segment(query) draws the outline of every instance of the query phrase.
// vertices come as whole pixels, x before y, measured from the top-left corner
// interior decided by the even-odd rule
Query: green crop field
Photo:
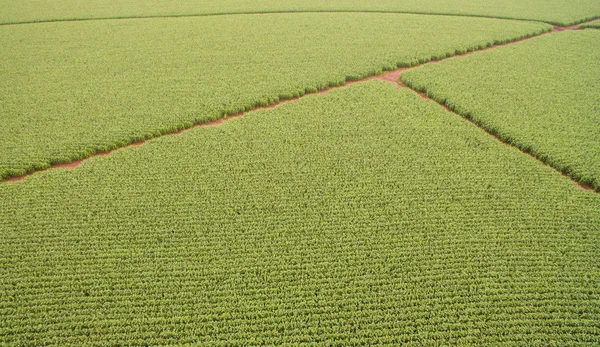
[[[469,0],[435,0],[431,1],[409,0],[398,1],[386,0],[305,0],[300,2],[287,0],[264,0],[260,1],[234,0],[211,1],[207,0],[184,0],[180,1],[158,0],[143,1],[139,0],[88,0],[84,1],[74,0],[0,0],[0,23],[16,23],[42,21],[73,20],[81,20],[99,18],[120,18],[143,17],[211,15],[229,13],[235,13],[323,11],[339,11],[396,12],[430,14],[445,14],[545,21],[553,24],[566,25],[600,17],[600,3],[596,0]]]
[[[600,63],[600,0],[380,0],[282,1],[0,0],[0,347],[67,346],[594,346],[600,345]]]
[[[317,344],[464,344],[561,345],[575,342],[591,344],[598,340],[599,296],[600,195],[583,190],[551,168],[494,139],[476,127],[408,90],[374,80],[254,113],[216,127],[198,128],[177,136],[162,137],[140,147],[118,151],[108,157],[94,158],[75,170],[56,170],[38,174],[18,184],[0,184],[2,238],[0,244],[0,294],[0,339],[5,345],[58,345],[295,344],[310,342]]]
[[[0,114],[4,123],[0,130],[0,179],[66,162],[147,138],[153,137],[221,117],[225,113],[232,113],[325,88],[401,66],[414,64],[532,35],[552,29],[548,24],[475,18],[419,16],[396,14],[268,14],[251,16],[232,16],[54,23],[0,27],[2,46],[14,47],[0,56]]]
[[[600,20],[596,21],[595,21],[581,25],[581,28],[591,28],[600,29]]]
[[[403,82],[419,90],[423,90],[434,99],[444,103],[461,114],[467,116],[510,143],[531,153],[580,181],[600,190],[600,30],[577,30],[548,35],[510,46],[473,54],[461,59],[450,59],[441,63],[424,66],[402,74]]]

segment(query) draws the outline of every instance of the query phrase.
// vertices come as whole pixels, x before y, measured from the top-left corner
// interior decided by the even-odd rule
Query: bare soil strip
[[[384,75],[374,77],[381,80],[396,83],[399,87],[411,89],[423,99],[430,100],[437,103],[448,112],[456,115],[462,118],[481,129],[487,134],[506,146],[512,147],[517,149],[522,153],[536,160],[544,165],[559,171],[538,157],[506,142],[496,135],[472,119],[463,116],[450,109],[447,105],[440,103],[426,95],[426,93],[413,89],[403,83],[400,79],[401,73],[408,68],[403,68]],[[600,191],[596,191],[589,185],[580,182],[566,173],[567,172],[561,172],[562,175],[569,178],[581,189],[587,191],[592,191],[596,193],[600,193]],[[535,36],[536,37],[547,34],[569,30],[584,30],[578,26],[586,23],[564,27],[555,26],[552,32],[545,33]],[[442,60],[469,55],[474,52],[468,52],[464,54],[458,54]],[[506,45],[513,44],[533,38],[532,37],[510,42],[503,45]],[[496,48],[501,45],[496,45],[479,50],[480,51]],[[432,63],[437,63],[440,61],[432,61],[418,66]]]
[[[555,26],[552,31],[539,34],[505,43],[492,45],[485,48],[454,55],[437,60],[433,60],[423,63],[407,67],[403,67],[385,73],[380,75],[372,76],[363,79],[347,81],[343,84],[315,92],[308,92],[302,96],[281,100],[273,104],[256,108],[243,112],[226,116],[210,122],[202,123],[172,133],[164,134],[157,137],[178,135],[186,131],[199,127],[217,126],[233,118],[239,118],[250,112],[261,110],[274,108],[282,104],[296,101],[308,95],[315,94],[324,94],[333,89],[345,87],[352,84],[376,79],[388,82],[394,83],[399,87],[412,89],[405,85],[400,80],[401,72],[427,64],[434,64],[443,60],[466,56],[476,52],[492,49],[502,46],[514,44],[544,35],[567,30],[581,30],[580,25],[595,21],[593,20],[566,27]],[[67,163],[53,165],[49,168],[35,171],[25,175],[12,177],[0,182],[19,182],[30,176],[43,171],[54,169],[75,169],[88,159],[99,156],[106,156],[113,152],[121,149],[140,146],[153,139],[153,138],[144,141],[132,143],[128,145],[112,150],[105,152],[101,152],[85,158]],[[519,149],[503,141],[498,137],[472,120],[461,116],[448,108],[445,104],[439,104],[446,110],[470,122],[507,146]],[[582,189],[595,191],[590,186],[580,183],[565,173],[561,173],[568,177]],[[535,159],[548,167],[547,163],[529,153],[518,149],[523,153]],[[434,101],[424,93],[414,90],[423,99]]]

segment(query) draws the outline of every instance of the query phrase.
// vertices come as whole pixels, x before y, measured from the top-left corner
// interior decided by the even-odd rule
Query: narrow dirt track
[[[447,105],[439,103],[422,92],[413,89],[402,83],[399,79],[402,71],[395,71],[391,73],[383,76],[378,76],[377,79],[394,83],[399,87],[413,90],[416,93],[423,99],[432,101],[437,103],[448,112],[460,117],[484,131],[485,133],[504,145],[510,147],[517,149],[522,153],[536,160],[546,166],[551,167],[556,170],[555,168],[534,155],[504,141],[499,137],[471,119],[464,117],[450,109]],[[590,186],[577,181],[566,173],[561,172],[562,175],[569,178],[581,189],[587,191],[593,191],[600,194]],[[393,76],[397,76],[398,80],[392,80]]]
[[[478,52],[514,44],[532,39],[537,37],[567,30],[581,30],[578,26],[597,20],[595,19],[590,21],[566,27],[556,26],[551,31],[505,43],[492,45],[485,48],[460,54],[456,54],[448,57],[423,63],[408,67],[403,67],[375,76],[371,76],[360,80],[348,81],[340,86],[336,86],[315,92],[311,92],[298,97],[278,101],[278,102],[267,106],[257,107],[251,110],[228,116],[206,123],[197,124],[185,129],[180,130],[176,132],[165,134],[158,137],[177,135],[189,130],[199,127],[217,126],[233,118],[239,118],[250,112],[261,110],[274,108],[282,104],[296,101],[308,95],[317,94],[324,94],[333,89],[342,88],[355,83],[359,83],[372,80],[380,80],[396,84],[399,88],[407,88],[412,90],[422,98],[427,100],[436,101],[430,98],[424,93],[415,90],[403,84],[400,80],[401,72],[428,64],[435,64],[444,60],[463,57]],[[99,156],[106,156],[115,151],[125,148],[140,146],[156,138],[134,143],[106,152],[97,153],[89,157],[68,163],[53,165],[47,169],[35,171],[26,175],[12,177],[0,182],[0,184],[4,182],[10,183],[19,182],[39,172],[55,169],[75,169],[88,159]],[[551,166],[539,158],[516,147],[501,140],[501,139],[470,119],[464,117],[449,109],[446,105],[437,103],[447,111],[468,121],[499,141],[506,145],[517,149],[524,154],[530,156],[546,166]],[[573,177],[561,172],[565,176],[570,178],[576,185],[585,190],[589,190],[599,193],[589,186],[576,181]]]
[[[506,142],[499,137],[471,119],[464,117],[450,109],[447,105],[438,102],[428,96],[424,93],[409,87],[403,83],[400,79],[402,72],[422,65],[430,64],[434,64],[447,59],[464,57],[473,53],[496,48],[502,46],[514,44],[544,35],[570,30],[584,30],[578,27],[587,22],[565,27],[555,26],[551,32],[542,33],[542,34],[498,45],[491,46],[480,50],[455,55],[450,57],[435,61],[431,61],[426,63],[417,65],[409,68],[401,68],[386,74],[373,77],[375,78],[384,81],[395,83],[398,87],[411,89],[423,99],[432,101],[437,103],[448,112],[458,116],[481,129],[488,135],[505,145],[519,150],[523,154],[533,158],[544,165],[559,171],[541,159],[532,154]],[[588,185],[580,182],[566,173],[561,171],[562,175],[569,178],[581,189],[587,191],[592,191],[596,193],[600,193]]]

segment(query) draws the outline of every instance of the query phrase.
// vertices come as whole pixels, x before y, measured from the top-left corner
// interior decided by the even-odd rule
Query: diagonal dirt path
[[[422,99],[429,100],[437,103],[448,112],[460,117],[484,131],[488,135],[492,137],[505,146],[517,149],[522,153],[536,160],[546,166],[554,168],[539,158],[530,153],[523,150],[504,141],[498,136],[476,122],[474,120],[464,117],[450,109],[447,105],[439,103],[422,92],[413,89],[398,80],[402,71],[396,71],[382,76],[378,76],[377,79],[390,82],[397,84],[401,88],[407,88],[412,90],[419,95]],[[562,176],[569,177],[580,189],[588,191],[594,191],[592,187],[586,184],[579,182],[572,177],[561,171]],[[596,191],[596,193],[600,193],[600,192]]]
[[[507,146],[518,149],[522,153],[530,157],[535,159],[544,165],[560,171],[540,158],[532,154],[502,140],[501,138],[480,124],[473,120],[457,113],[450,109],[447,105],[440,103],[426,95],[426,93],[416,90],[404,84],[400,79],[402,72],[411,68],[402,68],[383,75],[377,76],[374,78],[381,80],[391,82],[396,84],[401,88],[407,88],[412,90],[419,95],[422,99],[429,100],[437,103],[448,112],[449,112],[464,119],[482,130],[487,134]],[[595,190],[591,186],[578,181],[578,180],[564,172],[560,172],[563,176],[568,177],[580,188],[587,191],[593,191],[600,194],[600,190]],[[535,36],[535,37],[568,30],[584,30],[579,26],[586,23],[564,27],[555,26],[552,31]],[[475,52],[466,52],[468,53],[455,55],[442,60],[461,57],[471,54]],[[513,44],[533,38],[531,37],[510,42],[503,45],[507,45]],[[502,45],[496,45],[477,51],[481,51],[496,48]],[[440,61],[432,61],[427,63],[418,65],[434,64]]]
[[[452,56],[407,67],[402,67],[385,73],[380,75],[368,77],[360,80],[348,81],[342,85],[333,87],[319,91],[306,94],[302,96],[278,101],[278,102],[267,106],[257,107],[251,110],[232,115],[229,115],[214,121],[195,125],[189,128],[160,136],[158,137],[178,135],[186,131],[199,127],[217,126],[233,118],[239,118],[250,112],[261,110],[274,108],[282,104],[296,101],[308,95],[315,94],[324,94],[333,89],[342,88],[355,83],[359,83],[372,80],[380,80],[396,84],[399,88],[408,88],[412,90],[424,99],[434,101],[424,93],[412,89],[405,85],[400,81],[400,77],[403,71],[427,64],[435,64],[443,60],[464,57],[476,52],[492,49],[503,46],[515,44],[532,39],[537,37],[567,30],[582,30],[579,26],[596,20],[596,19],[575,25],[562,27],[556,25],[551,31],[505,43],[492,45],[485,48],[468,52],[461,54],[456,54]],[[112,152],[125,148],[140,146],[154,138],[138,142],[106,152],[98,153],[86,158],[68,163],[54,165],[47,169],[35,171],[26,175],[20,176],[12,177],[0,182],[0,184],[4,182],[19,182],[30,176],[43,171],[57,169],[75,169],[85,161],[93,157],[110,155]],[[549,166],[546,162],[537,157],[503,141],[497,136],[475,122],[467,118],[461,116],[455,112],[449,109],[446,105],[440,104],[447,111],[468,121],[499,141],[506,145],[517,149],[524,154],[529,156],[535,159],[544,165]],[[581,183],[564,173],[561,174],[569,178],[582,189],[590,190],[600,194],[600,191],[595,191],[589,186]]]

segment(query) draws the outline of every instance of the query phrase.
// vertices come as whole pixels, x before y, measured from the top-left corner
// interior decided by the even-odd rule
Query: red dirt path
[[[302,96],[281,100],[273,104],[266,106],[257,107],[251,110],[228,116],[209,122],[194,125],[191,127],[167,134],[161,136],[179,135],[185,131],[198,127],[216,126],[233,118],[239,118],[243,116],[248,112],[274,108],[284,103],[296,101],[307,95],[314,94],[324,94],[333,89],[340,88],[353,84],[376,79],[388,82],[394,83],[402,88],[409,88],[400,81],[401,72],[427,64],[435,64],[441,61],[453,58],[458,58],[472,54],[472,53],[496,48],[502,46],[514,44],[544,35],[567,30],[580,30],[579,26],[585,23],[564,27],[558,26],[554,26],[552,31],[500,44],[495,44],[481,49],[434,60],[408,67],[402,67],[392,71],[380,75],[368,77],[360,80],[348,81],[340,86],[336,86],[315,92],[309,92]],[[47,169],[39,170],[33,172],[25,175],[8,178],[3,182],[19,182],[36,173],[52,169],[75,169],[85,161],[93,157],[110,155],[114,151],[124,148],[141,146],[153,138],[147,140],[130,144],[110,151],[97,153],[89,157],[79,160],[75,160],[69,163],[60,164],[56,164]],[[499,138],[474,122],[474,121],[461,116],[451,110],[445,104],[439,104],[448,111],[470,122],[484,131],[489,135],[508,146],[515,147],[504,142]],[[592,190],[592,187],[578,182],[564,173],[561,173],[568,177],[580,187],[585,190]],[[414,90],[423,99],[435,101],[424,93]],[[532,157],[545,165],[549,165],[531,154],[521,150],[521,152]]]
[[[398,69],[383,75],[375,76],[374,78],[384,81],[395,83],[398,87],[411,89],[423,99],[432,101],[437,103],[448,112],[456,115],[462,118],[481,129],[487,134],[506,146],[517,148],[524,154],[542,163],[543,165],[551,167],[551,166],[534,155],[515,146],[509,144],[505,142],[500,138],[477,123],[473,120],[462,116],[452,110],[446,104],[439,103],[426,95],[426,93],[415,90],[407,86],[400,80],[401,74],[404,71],[418,66],[432,63],[435,64],[442,60],[469,55],[475,52],[468,52],[463,54],[459,54],[439,60],[434,60],[427,63],[421,64],[408,68],[400,68]],[[582,23],[576,25],[565,27],[561,27],[555,26],[551,32],[543,33],[534,37],[537,37],[546,34],[568,30],[581,30],[579,27]],[[566,173],[561,171],[562,175],[569,178],[581,189],[587,191],[593,191],[600,194],[590,186],[577,181]],[[534,38],[530,37],[506,43],[492,46],[477,51],[477,52],[496,48],[500,46],[513,44]]]

